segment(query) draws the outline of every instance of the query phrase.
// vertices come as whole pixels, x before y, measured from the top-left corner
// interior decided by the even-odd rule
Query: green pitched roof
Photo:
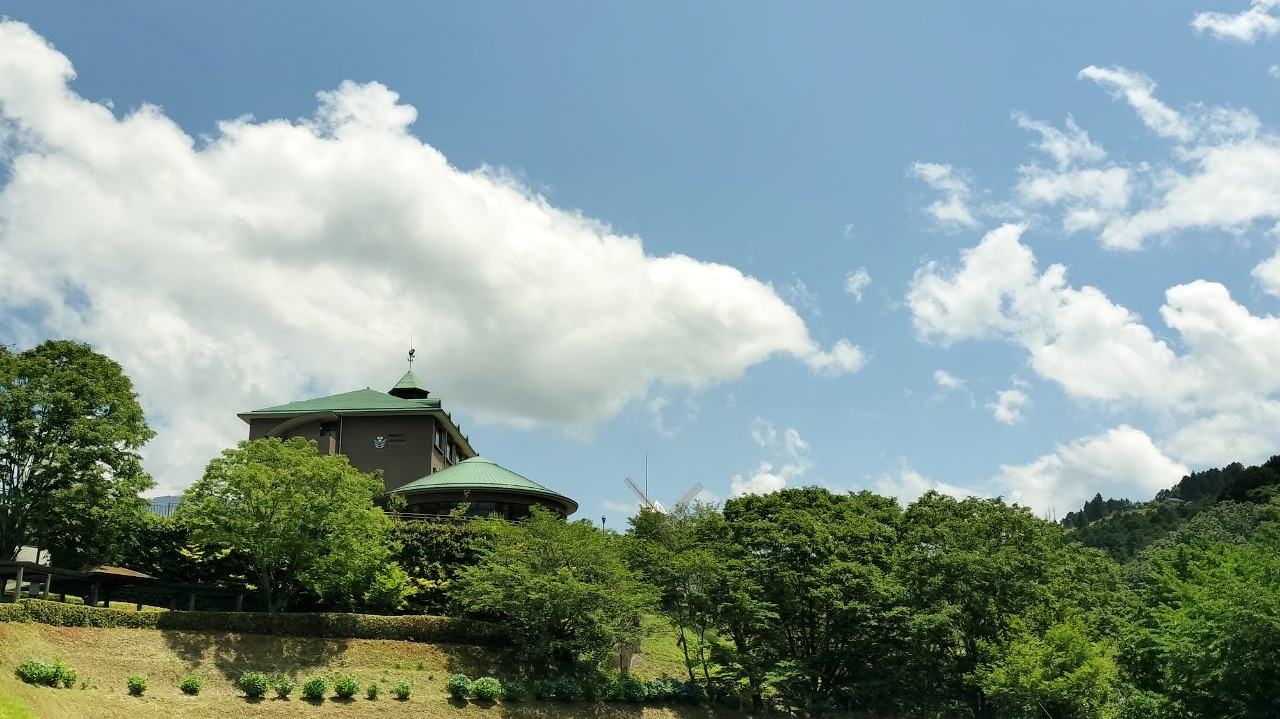
[[[367,388],[359,390],[255,410],[246,414],[252,415],[265,414],[278,414],[282,415],[318,412],[365,412],[439,409],[440,403],[438,398],[422,399],[405,399]]]
[[[394,489],[391,493],[401,493],[437,489],[457,490],[462,489],[480,489],[496,491],[506,490],[529,493],[549,497],[565,502],[569,507],[571,513],[577,509],[577,503],[571,499],[551,490],[536,482],[509,470],[483,457],[475,456],[439,471],[420,478]]]

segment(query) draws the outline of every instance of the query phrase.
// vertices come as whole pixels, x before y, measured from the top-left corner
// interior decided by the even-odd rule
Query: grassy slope
[[[532,702],[486,706],[450,704],[443,688],[448,675],[459,670],[473,677],[498,671],[488,654],[474,648],[387,641],[306,639],[211,633],[120,629],[59,628],[33,624],[0,623],[0,719],[126,718],[147,719],[198,717],[368,717],[437,719],[468,714],[474,717],[561,719],[587,716],[602,719],[686,719],[709,716],[704,710],[688,708],[645,708],[611,705],[562,705]],[[233,679],[248,670],[289,673],[301,680],[312,674],[352,673],[363,685],[376,680],[382,685],[382,698],[373,703],[361,698],[349,705],[329,700],[316,706],[300,700],[248,702],[234,688]],[[32,687],[18,682],[11,671],[19,661],[30,658],[61,658],[76,670],[87,688],[55,689]],[[671,652],[663,635],[649,640],[653,650],[637,656],[633,668],[644,677],[668,673],[679,676],[681,666],[670,666]],[[176,687],[181,676],[192,672],[201,675],[206,683],[199,697],[184,696]],[[130,674],[147,674],[150,686],[144,698],[129,697],[124,685]],[[414,683],[413,698],[404,704],[389,697],[390,684],[405,678]]]

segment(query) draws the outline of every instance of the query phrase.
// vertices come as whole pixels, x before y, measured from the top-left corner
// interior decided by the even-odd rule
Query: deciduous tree
[[[493,546],[477,565],[464,569],[450,594],[466,615],[502,622],[511,636],[514,656],[531,674],[547,675],[570,670],[580,661],[593,666],[605,659],[619,643],[637,638],[640,615],[653,609],[657,593],[622,562],[618,536],[597,529],[588,521],[567,522],[552,513],[534,507],[530,518],[514,524],[492,519]]]
[[[209,462],[203,476],[185,492],[175,518],[189,524],[196,542],[240,548],[251,557],[267,611],[280,611],[299,590],[308,590],[332,605],[348,609],[369,605],[382,610],[398,608],[410,590],[406,574],[390,559],[394,551],[390,538],[391,520],[372,501],[383,485],[377,475],[360,472],[342,455],[318,455],[315,443],[298,437],[287,439],[265,438],[243,442]]]
[[[138,451],[152,436],[130,381],[119,364],[84,344],[63,340],[51,340],[17,354],[0,345],[0,557],[12,559],[23,544],[48,544],[53,538],[77,536],[81,552],[98,560],[111,549],[110,531],[146,510],[137,493],[153,485],[141,466]]]

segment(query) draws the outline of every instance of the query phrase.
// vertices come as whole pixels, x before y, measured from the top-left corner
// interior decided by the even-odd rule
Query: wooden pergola
[[[168,581],[125,568],[104,565],[80,570],[68,570],[30,562],[9,561],[0,563],[0,576],[5,578],[4,590],[8,591],[8,581],[13,581],[12,595],[15,601],[22,596],[25,580],[29,596],[49,600],[56,579],[61,592],[56,594],[59,601],[65,601],[67,593],[83,595],[88,606],[98,606],[102,601],[109,607],[112,600],[132,600],[140,611],[144,597],[166,597],[172,610],[180,598],[187,599],[187,611],[195,611],[197,597],[235,597],[235,611],[241,611],[246,588],[188,584]],[[38,577],[38,585],[32,585]]]

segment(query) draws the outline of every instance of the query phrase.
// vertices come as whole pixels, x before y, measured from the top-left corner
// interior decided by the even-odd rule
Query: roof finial
[[[412,365],[414,361],[415,357],[416,351],[415,349],[411,348],[408,353],[408,361],[409,369],[412,370]]]

